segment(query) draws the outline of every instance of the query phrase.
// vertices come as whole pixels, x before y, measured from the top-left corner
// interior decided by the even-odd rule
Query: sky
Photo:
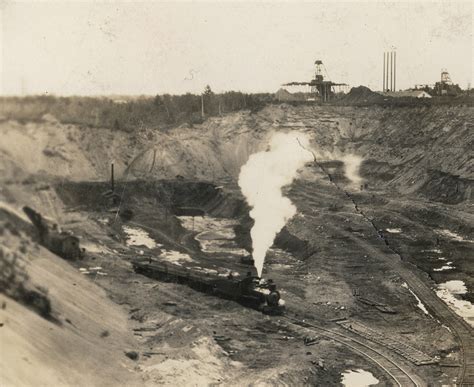
[[[447,68],[454,82],[465,88],[473,81],[473,2],[445,1],[438,3],[423,1],[401,2],[272,2],[105,2],[75,1],[37,2],[0,0],[0,33],[1,67],[0,94],[5,95],[46,94],[65,95],[106,95],[119,94],[142,95],[200,93],[208,83],[214,91],[274,92],[284,83],[292,81],[309,81],[313,76],[315,59],[322,60],[332,81],[346,83],[352,86],[365,85],[376,91],[382,88],[383,51],[397,50],[397,89],[405,89],[418,84],[433,84],[439,80],[441,69]]]

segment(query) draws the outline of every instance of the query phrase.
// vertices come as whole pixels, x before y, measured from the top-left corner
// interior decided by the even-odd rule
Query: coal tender
[[[276,286],[272,280],[262,280],[248,272],[245,277],[235,276],[231,274],[225,276],[203,272],[157,260],[148,258],[137,258],[131,261],[135,272],[157,280],[186,284],[196,290],[227,299],[233,300],[244,306],[249,307],[270,315],[281,315],[284,311],[284,305]]]

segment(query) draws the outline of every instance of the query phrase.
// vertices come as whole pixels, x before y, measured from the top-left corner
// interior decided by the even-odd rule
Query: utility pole
[[[204,111],[204,96],[205,95],[201,94],[201,115],[203,119],[205,114]]]
[[[115,185],[114,182],[114,164],[112,161],[111,166],[111,191],[114,192]]]

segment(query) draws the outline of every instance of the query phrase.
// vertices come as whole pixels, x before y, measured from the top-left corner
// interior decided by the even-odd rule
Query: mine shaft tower
[[[311,87],[311,92],[319,96],[322,102],[326,102],[330,100],[333,96],[335,92],[333,88],[341,86],[348,86],[344,83],[335,83],[329,80],[329,77],[326,68],[321,60],[316,60],[314,64],[315,64],[315,73],[314,77],[311,81],[307,82],[291,82],[281,85],[284,86],[296,86],[307,85]],[[324,71],[326,78],[326,80],[323,74]]]

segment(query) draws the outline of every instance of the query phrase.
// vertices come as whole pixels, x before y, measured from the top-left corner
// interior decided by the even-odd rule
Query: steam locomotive
[[[233,300],[244,306],[249,307],[270,315],[279,315],[283,314],[285,308],[281,299],[280,294],[272,280],[263,281],[249,272],[245,277],[236,277],[231,274],[224,276],[216,274],[207,273],[149,258],[137,258],[131,261],[135,272],[151,278],[169,282],[173,282],[185,284],[196,290],[214,295],[223,298]]]

